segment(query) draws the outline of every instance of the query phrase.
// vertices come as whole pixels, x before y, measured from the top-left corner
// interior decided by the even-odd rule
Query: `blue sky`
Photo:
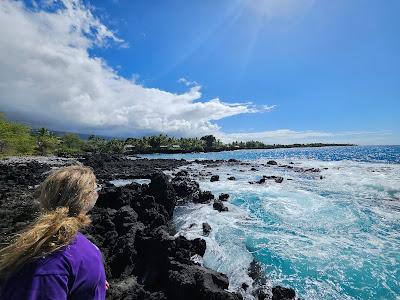
[[[104,0],[100,1],[86,1],[83,9],[90,10],[94,18],[106,26],[120,42],[113,41],[106,46],[89,46],[85,48],[91,59],[98,57],[119,76],[147,89],[155,89],[178,95],[186,95],[192,87],[198,87],[202,95],[189,101],[206,103],[217,97],[221,103],[251,103],[251,109],[259,112],[229,112],[225,115],[204,121],[214,125],[205,131],[194,129],[195,135],[200,135],[210,129],[223,136],[245,137],[244,133],[259,133],[260,139],[266,136],[272,139],[275,133],[284,130],[285,134],[279,141],[296,142],[301,137],[305,141],[346,141],[367,144],[400,144],[400,123],[396,117],[400,111],[400,1],[342,0],[329,1],[297,0],[285,0],[151,1]],[[131,135],[163,131],[178,135],[189,135],[173,127],[139,128],[132,126]],[[102,124],[100,132],[113,133]],[[97,127],[82,127],[83,132]],[[273,109],[261,109],[275,105]],[[116,135],[128,133],[116,131]]]

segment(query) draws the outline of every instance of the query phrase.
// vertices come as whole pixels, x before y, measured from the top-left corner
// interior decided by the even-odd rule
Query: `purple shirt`
[[[100,250],[82,234],[78,232],[77,236],[72,243],[63,250],[53,253],[46,257],[25,265],[22,269],[11,277],[0,289],[0,299],[25,300],[86,299],[105,299],[105,273]]]

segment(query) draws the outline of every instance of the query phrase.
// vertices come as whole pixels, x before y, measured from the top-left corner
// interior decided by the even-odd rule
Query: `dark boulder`
[[[187,170],[182,170],[178,172],[177,171],[176,176],[185,177],[189,176],[189,174]]]
[[[233,181],[237,179],[233,176],[231,176],[226,179]]]
[[[219,175],[212,175],[210,179],[211,182],[219,181]]]
[[[229,197],[229,194],[225,193],[222,193],[220,194],[218,199],[222,201],[227,201]]]
[[[267,281],[265,274],[260,264],[254,260],[250,263],[248,270],[248,273],[249,277],[253,279],[255,284],[259,286],[265,285]]]
[[[272,288],[272,300],[290,300],[295,299],[295,292],[294,290],[290,288],[286,288],[281,286],[276,286]]]
[[[260,184],[267,182],[265,181],[268,180],[273,180],[277,183],[282,183],[284,178],[280,176],[265,176],[264,174],[263,178],[262,178],[257,182]]]
[[[223,202],[219,200],[215,200],[213,204],[213,207],[214,209],[220,211],[218,212],[228,211],[228,208],[223,205],[225,204],[221,203]]]
[[[168,299],[214,300],[239,300],[243,299],[241,295],[226,291],[229,285],[228,279],[226,275],[205,268],[200,266],[190,266],[174,261],[170,265],[170,270],[168,273],[168,281],[165,288]]]
[[[200,190],[198,191],[192,195],[192,201],[195,203],[205,203],[211,201],[213,198],[214,200],[214,195],[210,192],[212,191],[200,191]]]
[[[172,179],[171,183],[176,193],[179,198],[186,198],[190,196],[192,194],[199,191],[199,184],[195,181],[187,177],[177,176]]]
[[[269,165],[277,165],[277,162],[273,160],[271,160],[266,163]]]
[[[210,225],[207,223],[202,223],[202,227],[204,235],[207,236],[208,236],[212,229]]]
[[[151,178],[151,182],[149,185],[150,192],[155,198],[157,202],[164,206],[170,217],[172,216],[174,208],[176,204],[176,193],[172,185],[168,180],[168,178],[165,174],[160,172],[161,173],[155,173]]]
[[[318,168],[307,168],[309,169],[304,169],[303,172],[307,172],[316,173],[320,172],[320,169]]]

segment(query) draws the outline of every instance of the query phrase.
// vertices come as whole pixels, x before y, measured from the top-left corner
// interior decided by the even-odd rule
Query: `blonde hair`
[[[7,277],[18,270],[26,263],[47,255],[61,249],[71,243],[77,234],[78,230],[90,224],[90,218],[85,214],[90,208],[92,194],[96,188],[96,178],[93,172],[90,168],[81,166],[68,166],[56,170],[49,175],[40,186],[40,194],[39,199],[42,212],[35,222],[20,233],[16,235],[12,242],[6,247],[0,250],[0,277]]]

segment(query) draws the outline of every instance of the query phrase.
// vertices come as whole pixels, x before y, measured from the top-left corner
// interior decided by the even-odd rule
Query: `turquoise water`
[[[400,299],[400,178],[399,147],[353,147],[350,154],[345,154],[348,148],[279,150],[265,151],[240,151],[240,155],[229,153],[210,153],[210,157],[242,159],[249,161],[250,165],[224,164],[216,168],[193,164],[189,171],[193,174],[210,171],[221,176],[219,182],[209,182],[209,175],[195,179],[199,181],[202,189],[210,190],[216,195],[222,192],[229,193],[228,212],[218,213],[210,204],[181,206],[176,209],[174,218],[179,234],[192,238],[202,236],[201,222],[208,222],[213,229],[209,237],[202,237],[208,242],[203,264],[229,275],[231,290],[238,290],[243,282],[252,283],[246,271],[253,258],[261,263],[268,279],[267,288],[279,283],[294,288],[299,296],[305,299]],[[275,166],[267,167],[264,163],[271,158],[276,159],[280,165],[292,162],[294,166],[321,168],[321,173],[303,173]],[[277,175],[286,178],[281,184],[272,182],[262,185],[247,183],[262,178],[262,175]],[[237,177],[236,181],[226,180],[231,175]],[[243,293],[247,299],[253,299],[250,293]],[[249,171],[253,165],[258,171]]]

